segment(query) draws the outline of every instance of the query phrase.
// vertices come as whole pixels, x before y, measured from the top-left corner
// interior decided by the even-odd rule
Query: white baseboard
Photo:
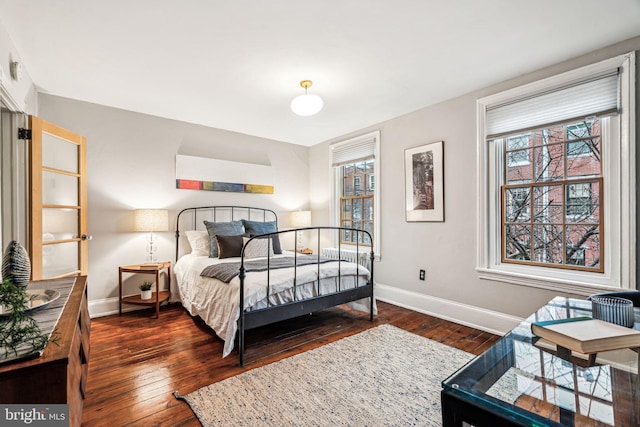
[[[524,319],[513,316],[453,301],[405,290],[375,282],[375,295],[378,300],[457,323],[498,335],[503,335],[508,333]]]
[[[112,297],[114,298],[109,298],[91,301],[88,301],[88,306],[90,318],[94,318],[117,314],[119,313],[119,301],[118,297]],[[136,306],[128,304],[124,304],[122,308],[122,312],[126,312],[143,309],[149,307],[141,306]]]
[[[401,289],[376,282],[375,287],[376,299],[415,311],[433,316],[498,335],[504,335],[520,323],[523,319],[513,316],[453,301]],[[119,303],[117,297],[89,301],[88,305],[91,318],[113,315],[119,313]],[[123,313],[143,308],[125,304],[123,308]]]

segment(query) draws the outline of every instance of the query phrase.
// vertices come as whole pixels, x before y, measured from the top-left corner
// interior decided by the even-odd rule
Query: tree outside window
[[[502,187],[503,212],[502,217],[502,262],[593,271],[602,271],[602,242],[600,238],[603,219],[602,214],[601,193],[603,186],[601,162],[600,119],[592,119],[583,121],[551,126],[522,134],[512,135],[493,141],[505,143],[505,183]]]
[[[373,159],[342,166],[342,181],[340,203],[341,208],[340,213],[340,224],[344,227],[368,231],[373,237],[374,211],[374,161]],[[344,231],[341,237],[341,243],[351,244],[358,243],[365,245],[371,245],[371,242],[366,235]]]

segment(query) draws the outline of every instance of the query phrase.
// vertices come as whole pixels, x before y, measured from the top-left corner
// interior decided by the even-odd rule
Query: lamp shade
[[[139,209],[134,211],[134,227],[135,231],[149,232],[164,231],[168,231],[168,210],[162,209]]]
[[[313,115],[319,112],[323,107],[323,100],[318,95],[305,93],[294,98],[291,103],[291,108],[294,113],[301,116],[308,116]]]
[[[294,228],[300,228],[307,227],[311,226],[311,211],[305,211],[299,210],[301,211],[294,211],[290,213],[290,226]]]

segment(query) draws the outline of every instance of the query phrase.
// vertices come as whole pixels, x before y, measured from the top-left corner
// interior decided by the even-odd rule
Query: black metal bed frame
[[[366,298],[370,298],[369,315],[370,321],[373,321],[374,303],[373,285],[374,281],[374,261],[373,240],[371,234],[366,231],[352,228],[327,226],[316,226],[279,231],[250,237],[242,249],[239,274],[240,284],[240,316],[238,320],[239,365],[244,367],[245,332],[251,329],[288,319],[308,314],[338,305]],[[335,230],[338,234],[344,231],[349,231],[366,235],[371,243],[371,249],[369,257],[369,279],[366,285],[347,289],[340,289],[342,275],[340,265],[338,266],[337,291],[321,295],[320,290],[320,259],[317,263],[318,278],[315,282],[317,296],[297,300],[297,266],[298,252],[294,256],[294,270],[293,301],[284,304],[272,305],[268,297],[270,285],[269,263],[271,258],[267,257],[267,307],[249,311],[244,308],[244,283],[246,276],[244,251],[248,243],[257,238],[267,238],[271,244],[273,238],[282,234],[294,233],[294,240],[297,241],[298,233],[313,230],[317,231],[317,247],[316,254],[320,254],[320,238],[322,230]],[[252,211],[262,217],[262,223],[272,219],[277,222],[277,216],[275,212],[269,209],[238,206],[206,206],[183,209],[178,215],[176,221],[176,261],[179,255],[180,225],[180,218],[183,213],[193,212],[195,228],[198,211],[211,211],[214,223],[219,209],[231,214],[225,220],[245,219],[255,221],[256,217],[251,217]],[[248,216],[244,218],[234,216],[237,211],[245,212]],[[338,238],[338,254],[339,262],[342,244]],[[355,251],[359,252],[360,244],[358,238]]]

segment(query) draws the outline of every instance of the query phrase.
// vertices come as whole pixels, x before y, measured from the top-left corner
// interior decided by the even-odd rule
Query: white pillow
[[[192,249],[192,254],[199,256],[209,256],[209,233],[205,230],[191,230],[189,231],[185,231],[186,236],[190,245]]]
[[[273,248],[270,244],[270,239],[266,238],[260,238],[254,239],[247,245],[249,238],[243,237],[243,242],[245,246],[244,255],[245,258],[249,258],[266,257],[268,251],[268,256],[270,257],[274,255]]]

